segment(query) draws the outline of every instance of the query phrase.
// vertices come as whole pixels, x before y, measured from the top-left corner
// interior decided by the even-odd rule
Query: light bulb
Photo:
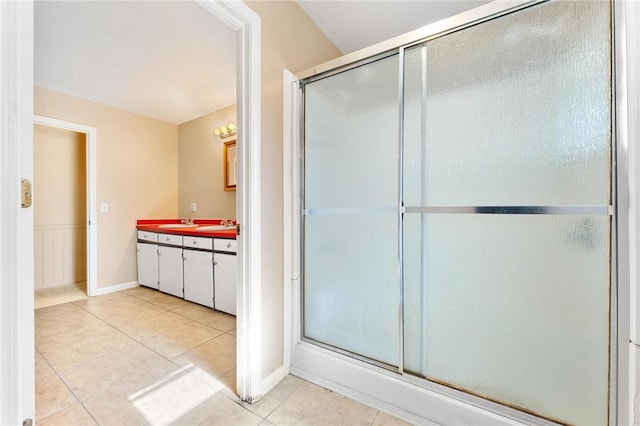
[[[231,132],[232,132],[237,129],[236,128],[236,127],[234,123],[229,123],[228,127]]]
[[[217,128],[214,130],[214,134],[217,136],[220,136],[221,132],[219,128]]]
[[[227,127],[223,126],[222,125],[221,129],[220,129],[223,135],[228,133],[228,131]]]

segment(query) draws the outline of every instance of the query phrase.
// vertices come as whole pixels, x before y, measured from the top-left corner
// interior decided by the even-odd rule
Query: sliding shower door
[[[608,411],[611,202],[611,68],[609,3],[597,1],[579,2],[561,1],[534,7],[405,49],[404,84],[404,159],[403,200],[407,212],[404,218],[404,367],[405,371],[553,419],[576,424],[606,424]]]
[[[400,327],[399,316],[400,298],[398,248],[398,112],[399,104],[398,81],[398,56],[394,55],[321,79],[305,84],[304,206],[303,216],[304,242],[304,275],[303,332],[307,339],[392,366],[399,366],[400,354],[399,343]]]
[[[411,377],[406,380],[436,389],[435,382],[484,399],[485,406],[496,407],[491,401],[555,421],[574,424],[606,424],[609,420],[612,247],[613,229],[611,4],[605,1],[559,1],[541,3],[403,47],[385,56],[302,81],[304,117],[302,220],[302,338]]]

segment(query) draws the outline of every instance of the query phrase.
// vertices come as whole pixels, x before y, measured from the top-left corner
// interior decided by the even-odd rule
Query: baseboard
[[[138,281],[132,281],[130,282],[124,283],[105,287],[97,288],[95,294],[97,296],[105,295],[107,294],[132,288],[139,286]]]
[[[287,374],[284,366],[280,366],[266,377],[262,379],[261,386],[261,395],[264,396],[280,382]]]

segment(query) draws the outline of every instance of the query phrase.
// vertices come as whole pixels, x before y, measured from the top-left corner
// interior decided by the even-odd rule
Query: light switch
[[[106,213],[110,210],[109,209],[108,203],[101,203],[100,210],[102,213]]]
[[[190,207],[192,212],[196,212],[197,207],[196,203],[191,203]]]

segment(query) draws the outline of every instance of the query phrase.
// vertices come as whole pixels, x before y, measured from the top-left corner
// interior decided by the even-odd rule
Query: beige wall
[[[236,109],[234,105],[178,125],[179,155],[179,202],[178,209],[180,218],[215,218],[236,219],[236,191],[223,191],[223,141],[213,134],[213,130],[231,122],[236,123]],[[197,211],[193,213],[190,209],[191,203],[196,203]],[[223,140],[233,140],[233,138]]]
[[[34,125],[34,190],[33,194],[34,218],[34,288],[40,289],[86,282],[86,175],[85,170],[86,144],[85,135],[71,131],[39,125]]]
[[[97,189],[97,203],[109,203],[109,213],[97,213],[98,223],[97,253],[98,257],[98,288],[130,282],[137,280],[136,259],[136,241],[135,222],[137,218],[176,217],[178,200],[178,130],[176,125],[152,119],[46,89],[38,87],[34,89],[34,112],[39,115],[55,118],[97,128],[97,169],[96,173]]]
[[[59,225],[74,225],[85,224],[86,210],[85,135],[71,131],[40,125],[34,125],[34,226]]]
[[[341,52],[325,36],[295,2],[285,1],[250,1],[246,4],[261,17],[262,33],[262,92],[261,151],[262,223],[262,311],[262,346],[264,350],[262,362],[262,373],[265,378],[281,365],[283,361],[283,189],[283,128],[282,79],[283,69],[297,72],[340,56]]]

